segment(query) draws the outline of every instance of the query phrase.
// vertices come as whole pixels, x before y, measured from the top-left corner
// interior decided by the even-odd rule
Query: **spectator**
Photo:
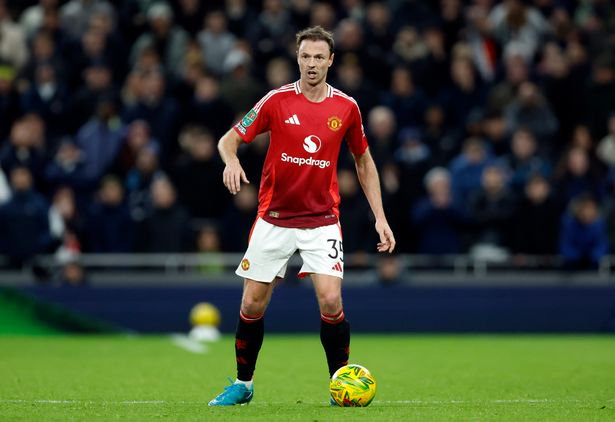
[[[367,124],[370,142],[370,151],[378,168],[382,168],[385,163],[393,162],[393,155],[397,142],[397,124],[395,116],[391,110],[384,106],[377,106],[370,111],[367,118]]]
[[[449,170],[451,174],[453,197],[454,202],[459,205],[462,209],[466,210],[468,199],[480,190],[483,171],[488,165],[492,163],[492,159],[483,142],[477,138],[469,138],[464,142],[462,152],[452,160],[449,166]]]
[[[168,165],[174,155],[177,151],[176,137],[179,131],[180,113],[179,105],[174,99],[166,95],[165,88],[165,81],[162,74],[159,70],[150,70],[141,72],[138,89],[138,102],[124,111],[123,121],[128,124],[136,120],[143,120],[149,124],[153,136],[160,141],[162,162],[163,166]]]
[[[32,37],[41,27],[43,24],[44,14],[46,10],[53,9],[57,9],[59,1],[57,0],[39,0],[37,4],[32,5],[28,7],[22,12],[19,20],[19,24],[23,30],[28,39]]]
[[[152,253],[173,252],[184,252],[190,249],[190,237],[189,216],[185,209],[177,203],[175,189],[170,180],[165,177],[158,177],[152,182],[151,189],[152,207],[139,227],[138,250],[144,252]]]
[[[532,132],[524,128],[520,128],[513,134],[511,144],[511,153],[504,157],[503,162],[510,173],[510,186],[514,193],[521,193],[532,176],[539,175],[547,178],[551,176],[551,166],[548,160],[538,153],[536,140]]]
[[[75,287],[80,286],[87,284],[87,276],[84,267],[80,264],[78,259],[70,259],[62,268],[60,276],[61,282],[66,285]]]
[[[574,125],[579,122],[582,112],[583,101],[578,100],[583,97],[584,82],[583,79],[574,74],[570,61],[566,56],[564,51],[559,45],[554,42],[549,42],[545,47],[542,54],[542,59],[538,66],[538,70],[541,74],[542,82],[545,97],[553,108],[553,111],[560,124],[560,128],[559,132],[561,137],[568,139],[572,133]],[[561,152],[555,145],[556,153]]]
[[[448,164],[453,157],[458,152],[459,146],[459,136],[455,130],[446,125],[446,112],[442,105],[436,103],[432,103],[427,107],[424,117],[424,124],[423,137],[425,144],[429,147],[432,152],[433,160],[434,164],[438,166],[444,166]]]
[[[338,181],[341,200],[340,207],[340,218],[343,229],[344,250],[346,262],[355,263],[364,263],[364,255],[371,251],[373,247],[374,238],[370,229],[373,224],[369,209],[369,205],[364,197],[361,193],[359,183],[353,170],[347,169],[343,169],[338,172]]]
[[[565,214],[562,223],[560,235],[559,249],[566,268],[578,270],[597,268],[601,259],[609,253],[609,247],[605,223],[599,212],[598,203],[590,196],[583,195],[575,199],[570,205],[569,211]]]
[[[116,100],[112,97],[101,97],[98,102],[96,109],[96,113],[77,133],[75,140],[76,145],[80,148],[84,156],[83,162],[84,164],[83,172],[87,179],[98,183],[104,174],[108,172],[116,158],[121,148],[122,137],[124,129],[118,115]]]
[[[81,149],[69,138],[64,138],[57,149],[51,161],[47,165],[44,176],[47,183],[54,187],[58,187],[64,185],[68,186],[78,192],[79,196],[84,197],[91,193],[98,185],[98,181],[89,174],[86,167],[85,159],[85,155]]]
[[[196,0],[179,0],[175,6],[175,13],[177,25],[187,31],[187,32],[192,39],[197,35],[202,26],[204,14],[204,7],[203,2]]]
[[[28,61],[22,70],[21,75],[31,84],[35,82],[36,78],[36,69],[43,64],[50,64],[58,73],[60,75],[64,75],[66,72],[63,61],[59,53],[56,42],[51,33],[44,31],[36,33],[31,42],[31,54]]]
[[[552,193],[552,189],[547,179],[543,175],[537,174],[530,177],[527,181],[522,198],[515,212],[513,234],[512,252],[519,255],[552,255],[556,254],[559,227],[560,213]]]
[[[235,115],[240,115],[248,111],[252,105],[259,101],[265,90],[262,84],[257,79],[252,76],[250,68],[251,60],[249,55],[242,47],[237,47],[229,53],[224,62],[225,74],[221,82],[220,89],[220,96],[224,100],[231,106]]]
[[[466,18],[467,23],[464,29],[467,34],[466,36],[472,59],[482,79],[491,83],[495,78],[496,74],[497,58],[496,54],[497,46],[491,32],[488,16],[487,4],[477,2],[467,8]],[[457,39],[460,33],[456,31],[448,37],[448,44],[452,45]],[[444,4],[453,4],[458,3],[458,0],[448,0]]]
[[[115,54],[121,54],[121,51],[114,53],[109,44],[107,36],[102,30],[95,28],[89,28],[77,42],[70,42],[71,47],[68,57],[66,57],[69,72],[67,78],[67,82],[71,90],[78,90],[84,81],[84,76],[86,76],[86,69],[95,63],[104,63],[113,70],[113,63],[117,60]]]
[[[422,61],[426,60],[428,53],[429,53],[427,45],[421,37],[416,27],[410,26],[404,26],[397,32],[391,48],[392,51],[390,60],[398,66],[411,66]]]
[[[474,221],[475,228],[473,236],[472,254],[479,258],[492,259],[498,259],[507,255],[511,244],[511,225],[516,207],[515,198],[506,186],[506,178],[504,169],[496,165],[488,165],[483,171],[481,182],[481,189],[472,196],[469,203],[469,211]]]
[[[70,0],[60,8],[60,18],[61,26],[68,34],[74,38],[79,38],[85,33],[88,28],[88,24],[91,16],[102,9],[113,15],[113,6],[105,0]]]
[[[32,174],[26,166],[14,166],[10,172],[10,177],[12,193],[11,199],[0,207],[0,249],[1,253],[8,256],[13,266],[20,267],[26,263],[37,254],[46,252],[51,243],[47,213],[48,206],[43,196],[33,189],[33,179]]]
[[[12,20],[6,4],[6,0],[0,0],[0,63],[7,64],[19,72],[28,60],[29,51],[27,47],[25,34],[22,28]]]
[[[120,181],[112,176],[108,176],[103,179],[95,201],[91,205],[89,211],[89,221],[87,227],[88,252],[96,253],[125,253],[133,251],[135,227],[126,204],[124,189]]]
[[[370,80],[375,79],[371,76],[375,74],[389,73],[390,71],[387,65],[386,61],[376,62],[372,56],[370,49],[365,49],[364,31],[359,21],[351,18],[347,18],[340,21],[337,26],[335,31],[336,53],[339,57],[352,56],[356,58],[359,68],[368,75]]]
[[[560,204],[561,208],[566,208],[572,199],[583,194],[590,194],[596,198],[602,198],[603,194],[603,186],[596,173],[590,166],[590,160],[587,151],[579,147],[574,147],[564,152],[557,167],[554,175]]]
[[[546,34],[548,29],[547,23],[538,10],[533,7],[529,6],[522,0],[505,0],[494,7],[489,16],[489,23],[493,34],[495,38],[500,44],[504,51],[512,44],[518,44],[527,60],[532,58],[541,45],[543,38]]]
[[[599,57],[594,61],[593,65],[591,81],[586,91],[586,96],[584,104],[584,117],[594,137],[598,139],[604,136],[607,132],[606,123],[615,103],[615,67],[613,60],[610,56],[605,55]]]
[[[188,111],[188,120],[190,123],[203,125],[212,132],[217,140],[231,127],[234,117],[233,107],[224,99],[220,95],[220,85],[217,79],[208,75],[203,75],[198,79]]]
[[[1,167],[0,168],[0,206],[4,205],[7,202],[11,199],[12,194],[10,186],[8,182],[5,174]]]
[[[419,63],[415,63],[421,68],[415,68],[415,73],[417,73],[417,83],[423,88],[427,95],[435,98],[440,90],[442,85],[446,84],[450,78],[450,63],[449,54],[446,49],[445,40],[445,36],[441,29],[437,26],[433,24],[424,29],[422,37],[427,51],[426,57]],[[470,61],[470,57],[459,57],[455,55],[452,60],[461,59]]]
[[[396,284],[400,281],[402,272],[402,267],[399,258],[395,255],[384,255],[379,257],[377,264],[378,281],[381,286],[391,286]]]
[[[315,1],[310,10],[310,19],[309,26],[320,26],[329,31],[334,31],[336,22],[337,19],[336,12],[332,4],[324,1]]]
[[[117,96],[112,83],[112,74],[111,70],[107,64],[103,62],[93,62],[84,71],[84,75],[85,85],[72,96],[70,117],[71,127],[75,131],[79,130],[84,124],[93,117],[100,102],[104,99],[108,99]]]
[[[134,220],[138,222],[142,221],[148,211],[151,207],[151,185],[155,178],[163,176],[164,174],[159,167],[158,155],[159,151],[154,144],[148,144],[138,150],[134,167],[130,169],[125,179],[125,185],[127,190],[128,202],[131,215]]]
[[[257,21],[257,16],[250,4],[249,5],[247,0],[229,0],[224,2],[224,11],[228,21],[228,26],[230,31],[239,38],[246,38],[247,33],[253,26],[252,24]],[[299,27],[304,27],[308,25],[299,25]],[[293,7],[294,5],[296,2],[293,2]],[[200,20],[199,25],[202,24]]]
[[[54,193],[52,203],[49,209],[49,223],[51,235],[59,246],[55,253],[58,260],[64,262],[68,260],[76,258],[81,252],[86,232],[86,221],[77,208],[76,198],[72,189],[68,187],[61,187]]]
[[[294,82],[294,71],[288,59],[281,57],[277,57],[267,61],[266,71],[266,75],[265,75],[267,83],[269,89],[276,89],[284,85]]]
[[[191,216],[197,218],[219,219],[223,216],[229,201],[224,186],[220,181],[220,176],[224,168],[222,163],[216,155],[216,143],[210,131],[198,126],[186,126],[180,135],[180,143],[186,152],[176,164],[172,173],[172,178],[177,189],[178,201],[186,207]]]
[[[179,77],[182,69],[179,67],[185,54],[188,37],[187,33],[180,27],[174,24],[173,19],[173,12],[166,2],[157,2],[150,6],[147,12],[147,19],[150,26],[150,30],[141,35],[136,41],[131,52],[131,61],[133,65],[144,48],[154,48],[162,61],[166,70],[175,77]]]
[[[9,66],[0,64],[0,144],[9,134],[12,124],[21,114],[21,106],[18,92],[15,86],[15,70]]]
[[[292,25],[290,12],[284,7],[284,2],[281,0],[264,0],[262,9],[257,18],[249,23],[244,30],[254,52],[254,57],[257,62],[263,63],[275,56],[285,53],[288,43],[293,41],[292,34],[294,34],[296,29]],[[244,12],[244,15],[249,12]]]
[[[440,167],[434,167],[425,175],[424,182],[428,195],[416,203],[413,207],[411,216],[413,224],[413,229],[419,232],[418,253],[439,255],[446,254],[457,254],[462,252],[462,230],[465,223],[464,213],[454,204],[451,189],[451,175],[447,169]]]
[[[529,82],[524,82],[519,87],[518,93],[515,99],[506,107],[504,111],[508,133],[511,133],[520,127],[524,127],[530,130],[535,135],[543,150],[548,148],[558,128],[558,122],[550,107],[541,94],[537,86]]]
[[[401,67],[397,67],[392,71],[390,92],[384,93],[382,99],[382,104],[391,108],[395,114],[397,121],[402,122],[408,126],[420,124],[426,105],[425,98],[421,90],[414,85],[411,71],[407,68]]]
[[[458,126],[463,125],[472,110],[476,110],[484,103],[485,95],[485,90],[481,83],[477,78],[472,62],[468,59],[464,58],[453,59],[450,70],[451,74],[452,84],[446,88],[441,92],[442,102],[446,104],[449,123],[453,126]]]
[[[67,120],[69,109],[69,98],[67,89],[58,78],[56,70],[51,64],[40,64],[35,71],[35,80],[30,89],[23,93],[21,99],[21,104],[24,111],[39,114],[44,121],[47,129],[47,133],[50,138],[58,138],[68,133]]]
[[[227,23],[226,18],[222,11],[214,11],[206,14],[204,28],[198,33],[198,41],[201,48],[207,69],[216,75],[221,76],[224,72],[224,63],[225,59],[235,46],[235,37],[227,28]]]
[[[480,130],[485,140],[496,156],[500,156],[508,154],[510,151],[510,134],[507,128],[507,123],[504,117],[501,113],[494,111],[490,111],[483,116],[480,125]]]
[[[228,208],[223,217],[223,229],[222,233],[223,243],[224,252],[239,252],[244,250],[248,245],[248,237],[245,233],[249,233],[255,221],[258,203],[257,190],[252,183],[244,186],[232,199],[232,203]]]
[[[611,168],[615,168],[615,111],[610,116],[608,120],[608,133],[605,137],[601,139],[596,149],[596,152],[598,157],[604,165]]]
[[[44,144],[41,144],[43,140],[37,138],[37,127],[41,119],[33,115],[27,115],[18,120],[13,124],[8,142],[5,142],[0,152],[0,166],[8,175],[13,167],[24,166],[28,168],[38,183],[40,179],[40,173],[45,164],[44,149]]]
[[[183,63],[181,72],[178,78],[172,86],[172,90],[171,95],[183,106],[185,114],[186,106],[192,98],[198,80],[205,74],[204,61],[198,43],[192,39],[187,44],[185,56],[183,58]]]
[[[355,54],[348,54],[341,56],[336,56],[336,83],[333,85],[355,99],[359,105],[362,115],[367,115],[369,111],[377,105],[377,91],[371,80],[364,77],[364,69],[360,66],[358,58]]]
[[[524,82],[528,81],[530,72],[528,64],[522,55],[513,51],[503,57],[505,69],[505,79],[502,81],[492,86],[488,94],[487,105],[488,112],[502,113],[508,104],[514,99],[520,85]]]
[[[395,159],[400,169],[401,177],[401,184],[403,188],[404,195],[410,200],[418,198],[422,193],[422,187],[416,182],[422,180],[424,176],[432,166],[431,157],[431,153],[428,146],[423,142],[420,130],[416,128],[404,128],[399,132],[400,144],[394,154]]]
[[[196,238],[196,249],[199,254],[201,254],[202,262],[199,266],[200,272],[206,274],[213,274],[222,273],[224,270],[224,263],[222,259],[219,255],[221,254],[221,238],[217,227],[212,224],[206,224],[201,227],[198,230]]]
[[[370,46],[371,52],[371,56],[375,61],[375,63],[382,63],[386,61],[386,57],[394,40],[394,31],[391,24],[392,20],[391,11],[387,4],[383,2],[371,2],[366,6],[365,17],[365,44]],[[363,16],[350,16],[360,20]]]
[[[147,147],[156,152],[160,151],[160,146],[157,140],[151,136],[150,128],[147,122],[143,120],[135,120],[124,128],[123,139],[121,143],[120,151],[115,161],[112,173],[120,175],[124,179],[131,169],[135,166],[140,149]]]

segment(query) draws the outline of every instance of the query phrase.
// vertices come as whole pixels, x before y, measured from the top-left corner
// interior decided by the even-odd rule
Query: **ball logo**
[[[308,136],[304,138],[303,146],[305,150],[309,153],[315,153],[320,150],[322,142],[318,136],[314,135],[308,135]]]
[[[241,266],[242,270],[246,271],[249,270],[250,266],[250,263],[248,259],[244,258],[241,262]]]

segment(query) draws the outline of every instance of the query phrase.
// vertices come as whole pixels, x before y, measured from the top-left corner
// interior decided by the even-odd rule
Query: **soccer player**
[[[332,34],[317,26],[297,33],[297,59],[300,71],[300,80],[269,92],[230,130],[220,139],[218,147],[224,163],[223,183],[233,195],[238,193],[242,183],[249,183],[236,153],[242,142],[250,143],[259,133],[270,131],[270,143],[262,174],[257,217],[250,235],[248,248],[235,273],[245,279],[235,343],[237,380],[210,402],[210,406],[246,404],[253,398],[253,376],[264,333],[264,314],[270,299],[276,279],[284,276],[289,258],[298,250],[303,262],[299,276],[311,275],[321,314],[320,336],[327,360],[330,375],[349,361],[350,328],[342,309],[341,288],[343,273],[343,245],[338,215],[339,197],[336,172],[341,142],[345,140],[355,160],[358,177],[376,219],[375,227],[380,239],[376,249],[380,252],[393,252],[396,243],[383,210],[378,173],[369,151],[359,109],[355,100],[326,83],[327,72],[334,59]]]

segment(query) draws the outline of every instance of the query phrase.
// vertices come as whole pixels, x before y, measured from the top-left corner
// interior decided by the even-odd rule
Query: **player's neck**
[[[317,103],[322,102],[326,98],[328,89],[326,82],[324,79],[316,85],[311,85],[304,81],[300,79],[300,86],[302,94],[306,97],[309,101]]]

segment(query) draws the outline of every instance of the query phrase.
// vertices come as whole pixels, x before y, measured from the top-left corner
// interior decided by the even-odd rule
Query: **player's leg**
[[[296,249],[293,230],[277,227],[258,218],[250,237],[250,241],[245,255],[235,273],[245,279],[239,318],[236,333],[235,351],[237,366],[237,378],[235,382],[208,404],[211,406],[245,404],[253,398],[253,389],[252,380],[258,356],[264,337],[264,314],[269,303],[276,278],[283,278],[288,260]]]
[[[350,348],[350,326],[345,317],[342,304],[341,289],[342,279],[336,276],[313,273],[312,277],[317,299],[319,304],[321,319],[321,325],[320,332],[321,342],[325,351],[330,377],[334,374],[336,370],[348,363]]]
[[[209,402],[209,406],[225,406],[250,403],[254,393],[254,389],[252,381],[258,355],[263,342],[264,334],[264,314],[269,303],[274,286],[275,280],[270,283],[260,282],[249,279],[245,279],[239,318],[236,331],[235,344],[235,351],[237,370],[237,377],[234,383],[229,386],[220,394]]]
[[[264,337],[264,314],[271,297],[275,282],[269,283],[258,282],[247,278],[244,282],[244,286],[239,319],[237,326],[236,335],[235,348],[237,367],[237,380],[245,382],[251,382],[255,368],[257,359]]]

